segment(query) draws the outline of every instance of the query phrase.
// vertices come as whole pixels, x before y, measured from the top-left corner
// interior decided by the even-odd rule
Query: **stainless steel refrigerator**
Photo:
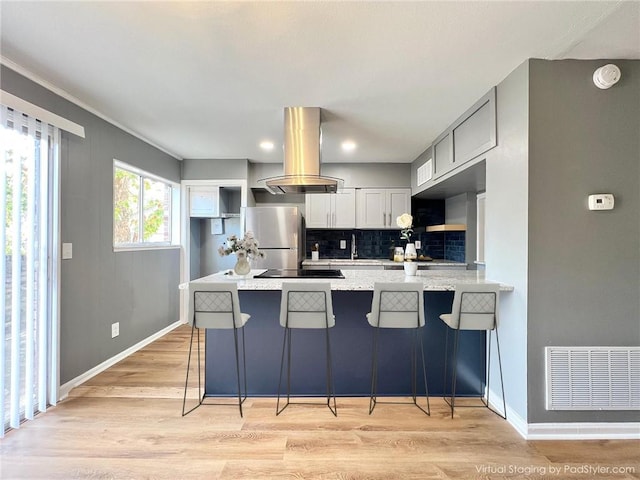
[[[267,206],[263,207],[245,207],[245,232],[252,231],[259,244],[259,248],[265,252],[265,258],[258,258],[251,261],[252,268],[298,269],[305,256],[305,235],[302,216],[297,207]]]

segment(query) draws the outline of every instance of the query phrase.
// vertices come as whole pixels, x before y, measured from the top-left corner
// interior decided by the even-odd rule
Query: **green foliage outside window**
[[[161,181],[148,178],[122,168],[115,167],[113,187],[114,197],[114,245],[127,245],[145,243],[170,243],[170,235],[171,186]]]
[[[15,167],[16,161],[20,166],[21,177],[20,194],[20,214],[23,219],[26,218],[27,210],[27,177],[28,173],[25,166],[26,158],[22,157],[12,149],[5,151],[5,188],[3,201],[5,202],[5,255],[13,255],[13,235],[14,195],[14,186]],[[22,254],[25,254],[26,237],[23,231],[20,248]]]

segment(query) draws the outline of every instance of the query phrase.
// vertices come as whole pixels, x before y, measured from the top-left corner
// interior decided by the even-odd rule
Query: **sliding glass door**
[[[0,150],[2,157],[0,164],[0,217],[5,221],[0,233],[4,251],[0,258],[0,274],[4,292],[0,296],[0,311],[4,312],[4,324],[0,330],[0,410],[3,426],[0,437],[10,428],[18,428],[21,422],[32,417],[57,401],[58,375],[58,253],[58,167],[59,129],[0,104]]]

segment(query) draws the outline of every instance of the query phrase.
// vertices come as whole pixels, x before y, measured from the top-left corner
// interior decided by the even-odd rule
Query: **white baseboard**
[[[636,422],[622,422],[618,423],[610,422],[589,422],[585,423],[546,423],[528,424],[526,440],[591,440],[600,439],[615,440],[640,439],[640,423]]]
[[[71,390],[125,358],[135,352],[148,345],[157,339],[163,336],[184,323],[181,321],[177,321],[134,345],[115,356],[105,361],[79,376],[60,386],[57,399],[62,400],[66,398]]]
[[[589,440],[640,439],[640,422],[622,422],[618,423],[610,422],[534,423],[530,424],[507,404],[507,422],[526,440]],[[492,390],[490,407],[503,414],[501,397]]]

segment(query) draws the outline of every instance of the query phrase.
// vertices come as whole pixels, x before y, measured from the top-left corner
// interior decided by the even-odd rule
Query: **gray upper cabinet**
[[[467,116],[454,125],[452,130],[453,138],[454,163],[458,166],[484,153],[490,149],[496,146],[496,119],[495,96],[495,88],[493,88],[483,97],[467,112]]]
[[[496,146],[496,108],[495,104],[496,92],[494,87],[452,124],[447,130],[437,137],[432,146],[434,167],[433,178],[435,180],[447,173],[461,166]]]
[[[434,166],[434,172],[433,177],[437,178],[454,168],[454,161],[453,136],[450,130],[440,135],[433,144]]]

